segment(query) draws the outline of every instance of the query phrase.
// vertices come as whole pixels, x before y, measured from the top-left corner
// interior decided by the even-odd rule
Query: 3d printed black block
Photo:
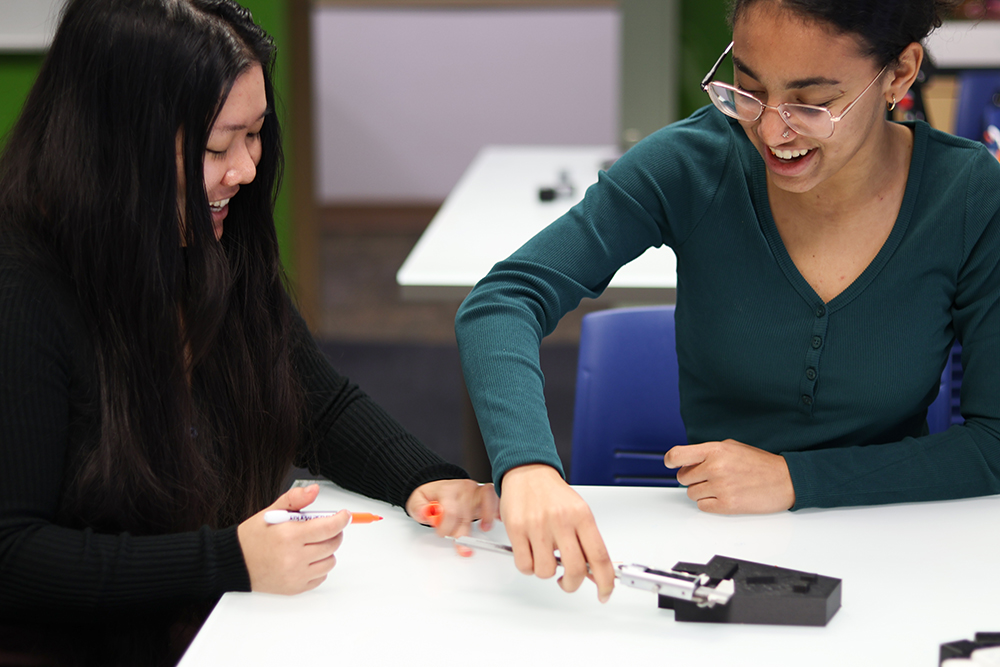
[[[675,620],[687,622],[825,626],[841,606],[841,580],[830,577],[716,555],[706,565],[679,563],[673,569],[694,574],[707,574],[713,582],[724,579],[734,579],[735,593],[727,604],[701,608],[694,602],[659,596],[659,607],[675,610]]]
[[[950,658],[969,658],[976,649],[1000,646],[1000,633],[996,632],[977,632],[973,641],[969,640],[961,640],[945,643],[940,645],[939,664]]]

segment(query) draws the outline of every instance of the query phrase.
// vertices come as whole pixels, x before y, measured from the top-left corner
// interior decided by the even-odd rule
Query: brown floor
[[[417,233],[366,234],[326,234],[322,242],[321,255],[323,312],[316,335],[327,341],[449,344],[454,342],[454,316],[461,301],[407,301],[402,299],[394,276],[419,237]],[[580,320],[585,313],[598,308],[591,303],[584,303],[576,312],[567,315],[547,341],[551,343],[578,343]]]

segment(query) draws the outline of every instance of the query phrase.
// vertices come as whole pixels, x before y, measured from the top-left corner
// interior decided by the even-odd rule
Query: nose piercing
[[[787,139],[789,136],[789,130],[787,129],[783,132],[782,137]]]

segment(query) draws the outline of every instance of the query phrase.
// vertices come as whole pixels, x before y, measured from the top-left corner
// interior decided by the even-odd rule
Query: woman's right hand
[[[253,591],[291,595],[313,589],[323,582],[336,563],[334,553],[341,545],[344,528],[350,523],[351,514],[344,510],[331,517],[299,522],[292,521],[272,525],[265,522],[264,513],[271,510],[301,510],[315,500],[319,491],[318,484],[303,488],[293,488],[281,496],[271,505],[240,524],[237,529],[238,538],[244,557]]]
[[[613,566],[592,514],[585,501],[568,485],[553,467],[541,464],[530,464],[511,469],[503,476],[500,500],[501,517],[513,548],[516,566],[522,573],[547,578],[556,574],[555,550],[559,550],[564,572],[557,582],[567,592],[575,591],[586,577],[592,579],[597,586],[599,601],[606,602],[612,593],[615,579]]]

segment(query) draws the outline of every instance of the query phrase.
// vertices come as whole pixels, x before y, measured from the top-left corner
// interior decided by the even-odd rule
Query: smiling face
[[[203,163],[205,191],[209,202],[212,221],[216,238],[221,239],[224,221],[228,215],[230,198],[236,196],[241,186],[253,182],[262,153],[261,131],[268,109],[262,67],[255,63],[237,78],[210,132]],[[179,212],[185,210],[185,179],[181,148],[181,135],[178,134],[177,152]]]
[[[222,238],[223,222],[227,216],[229,200],[238,193],[240,185],[251,183],[256,175],[256,167],[260,162],[262,151],[260,132],[268,109],[262,68],[259,64],[255,64],[236,79],[231,91],[210,132],[204,160],[205,189],[209,201],[216,238]]]
[[[755,122],[740,122],[764,160],[770,184],[790,193],[803,193],[863,174],[877,163],[880,141],[885,136],[884,101],[890,75],[879,75],[880,66],[871,58],[864,55],[856,37],[836,32],[827,26],[808,20],[772,2],[758,2],[742,13],[734,26],[733,36],[734,84],[771,106],[792,103],[822,106],[838,117],[874,81],[873,85],[835,127],[833,135],[825,140],[801,136],[788,128],[774,110],[769,109]]]

